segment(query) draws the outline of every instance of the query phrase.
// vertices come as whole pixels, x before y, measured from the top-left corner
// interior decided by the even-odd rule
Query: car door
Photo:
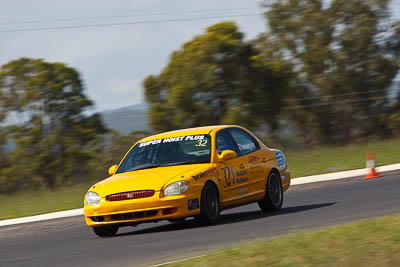
[[[245,169],[245,174],[248,178],[249,182],[248,184],[249,188],[249,196],[254,195],[260,194],[264,194],[265,188],[265,183],[267,175],[267,171],[262,163],[263,159],[263,153],[260,148],[259,144],[255,138],[245,131],[239,128],[230,128],[229,132],[238,148],[239,152],[239,157],[244,159]]]
[[[248,180],[245,168],[246,166],[244,157],[239,157],[239,151],[237,147],[234,143],[227,129],[223,129],[216,134],[216,149],[219,156],[225,150],[230,150],[235,151],[238,155],[238,157],[218,163],[218,169],[220,176],[220,180],[222,184],[222,188],[221,201],[222,206],[228,206],[234,204],[244,198],[248,195]]]

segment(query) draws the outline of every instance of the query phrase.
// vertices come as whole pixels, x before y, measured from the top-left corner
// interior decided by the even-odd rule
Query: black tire
[[[283,202],[283,191],[280,177],[278,173],[274,171],[272,171],[269,175],[268,180],[266,185],[266,189],[265,196],[262,200],[258,201],[258,204],[260,208],[263,212],[275,211],[279,211],[281,209]]]
[[[195,217],[196,222],[201,225],[210,225],[218,223],[220,216],[220,205],[219,200],[218,189],[211,183],[206,183],[203,189],[201,194],[200,209],[200,215],[196,216]]]
[[[119,228],[118,226],[114,225],[105,225],[107,226],[103,226],[93,227],[93,230],[96,235],[100,237],[110,237],[115,236]]]

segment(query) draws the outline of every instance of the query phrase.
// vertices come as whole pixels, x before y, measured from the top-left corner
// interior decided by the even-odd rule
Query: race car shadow
[[[220,222],[217,225],[231,224],[240,222],[253,220],[287,214],[302,212],[315,209],[322,208],[334,205],[339,202],[329,202],[327,203],[314,204],[286,207],[282,208],[279,212],[271,212],[265,213],[261,211],[248,211],[232,213],[225,214],[221,214]],[[133,235],[155,233],[159,232],[176,231],[189,229],[203,227],[208,227],[206,226],[200,226],[196,223],[194,219],[188,219],[182,222],[171,223],[164,225],[148,228],[142,230],[138,230],[125,233],[118,234],[118,236]]]
[[[306,205],[286,207],[282,208],[279,212],[269,212],[265,213],[261,211],[254,211],[242,212],[236,213],[222,214],[220,224],[227,224],[239,222],[244,221],[257,219],[269,217],[286,214],[296,213],[325,207],[334,205],[339,202],[328,202],[330,203],[325,203]]]

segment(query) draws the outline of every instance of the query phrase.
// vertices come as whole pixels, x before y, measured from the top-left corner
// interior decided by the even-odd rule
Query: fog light
[[[198,209],[199,207],[199,199],[198,198],[194,199],[188,200],[188,210]]]

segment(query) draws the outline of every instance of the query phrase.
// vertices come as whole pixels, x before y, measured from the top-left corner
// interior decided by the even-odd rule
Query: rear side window
[[[220,154],[225,150],[231,150],[236,152],[237,154],[238,152],[233,142],[232,141],[230,136],[227,130],[222,130],[218,132],[216,138],[216,146],[218,153],[219,154]]]
[[[253,137],[244,131],[240,129],[236,128],[230,128],[229,131],[232,137],[237,144],[237,145],[239,149],[239,153],[240,155],[244,155],[250,153],[251,153],[259,149],[259,145]]]

